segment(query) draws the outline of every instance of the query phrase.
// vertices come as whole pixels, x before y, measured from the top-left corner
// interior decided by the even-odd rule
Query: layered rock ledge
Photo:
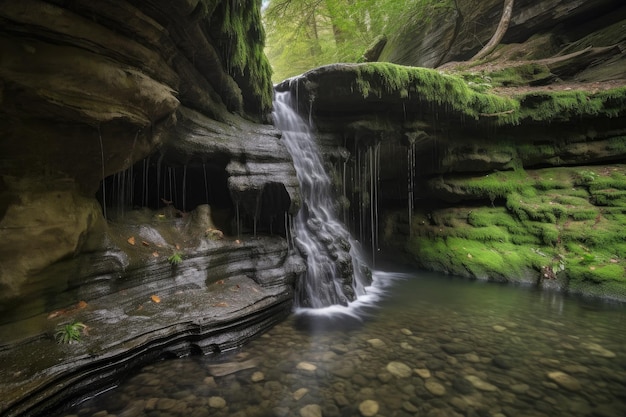
[[[28,0],[22,2],[0,1],[0,354],[0,416],[44,416],[56,407],[112,385],[132,368],[164,356],[212,353],[235,348],[269,328],[292,310],[294,280],[304,271],[304,262],[288,245],[289,217],[299,209],[299,192],[293,164],[281,140],[281,133],[270,125],[272,90],[269,64],[263,54],[264,37],[260,17],[260,1],[162,0],[77,2]],[[54,333],[76,321],[87,326],[79,344],[57,344]]]

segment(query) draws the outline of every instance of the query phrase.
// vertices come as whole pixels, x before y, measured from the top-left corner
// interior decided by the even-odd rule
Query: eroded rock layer
[[[264,34],[260,20],[260,1],[162,0],[84,2],[27,0],[22,2],[0,1],[0,346],[2,357],[0,415],[44,415],[50,408],[110,384],[126,370],[164,354],[181,355],[233,349],[258,334],[291,312],[294,281],[305,265],[287,244],[291,215],[299,209],[299,192],[293,164],[281,140],[281,133],[269,125],[272,94],[269,65],[263,53]],[[56,344],[55,333],[76,321],[88,326],[80,344]]]

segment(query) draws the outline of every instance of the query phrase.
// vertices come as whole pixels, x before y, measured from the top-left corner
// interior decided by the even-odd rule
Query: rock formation
[[[179,1],[0,1],[0,254],[0,334],[2,357],[0,415],[40,415],[50,408],[114,382],[125,370],[162,356],[212,352],[236,348],[291,312],[294,281],[306,266],[285,241],[290,216],[299,209],[299,191],[292,161],[270,119],[272,91],[269,65],[262,51],[264,39],[260,16],[260,1],[183,0]],[[89,334],[77,345],[58,345],[54,339],[55,327],[76,320],[86,324]],[[102,369],[95,379],[90,369]]]
[[[442,65],[436,70],[395,66],[385,63],[331,65],[309,71],[296,80],[283,83],[279,88],[296,90],[302,112],[310,114],[325,145],[329,169],[335,170],[336,188],[345,198],[343,215],[359,239],[371,247],[373,256],[386,249],[421,267],[479,279],[528,283],[621,300],[626,299],[626,242],[621,232],[626,224],[623,215],[626,184],[625,122],[626,76],[624,51],[624,6],[618,2],[593,2],[593,14],[591,3],[547,1],[532,5],[516,1],[511,29],[498,49],[485,59],[474,63],[450,62],[470,57],[480,49],[480,44],[468,42],[468,16],[499,6],[503,2],[485,2],[486,9],[472,9],[469,2],[457,2],[463,19],[450,19],[448,13],[432,17],[432,30],[406,25],[405,34],[418,32],[422,43],[390,35],[379,59],[405,64],[427,66]],[[496,28],[498,12],[483,26]],[[492,34],[483,30],[478,36],[484,44]]]

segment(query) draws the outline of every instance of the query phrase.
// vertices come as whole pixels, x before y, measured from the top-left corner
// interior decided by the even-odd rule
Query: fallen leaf
[[[226,307],[229,305],[225,302],[221,302],[213,305],[216,307]]]
[[[135,245],[136,241],[135,243],[135,238],[136,237],[132,236],[127,239],[128,244]]]
[[[156,295],[153,295],[150,297],[152,301],[156,303],[160,303],[161,301],[160,297]]]
[[[177,243],[175,246],[177,250],[180,250],[180,247]]]
[[[155,250],[152,254],[153,258],[154,256],[155,258],[160,256],[158,252],[156,251]]]
[[[87,307],[87,302],[81,300],[81,301],[78,302],[77,307],[78,309],[82,309],[86,307]]]
[[[592,271],[593,271],[597,268],[595,266],[591,266],[588,268]]]
[[[143,240],[141,241],[142,245],[147,247],[151,245],[147,242],[148,241]]]
[[[137,311],[141,311],[143,309],[143,305],[139,305],[137,309]]]
[[[221,285],[225,284],[224,283],[224,280],[218,280],[216,283],[216,284]]]

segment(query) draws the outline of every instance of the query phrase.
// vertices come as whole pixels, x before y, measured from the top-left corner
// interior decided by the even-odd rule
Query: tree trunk
[[[491,53],[497,46],[500,42],[504,36],[508,28],[511,19],[514,2],[514,0],[505,0],[502,15],[497,28],[494,34],[490,40],[470,61],[475,61],[480,59]]]

